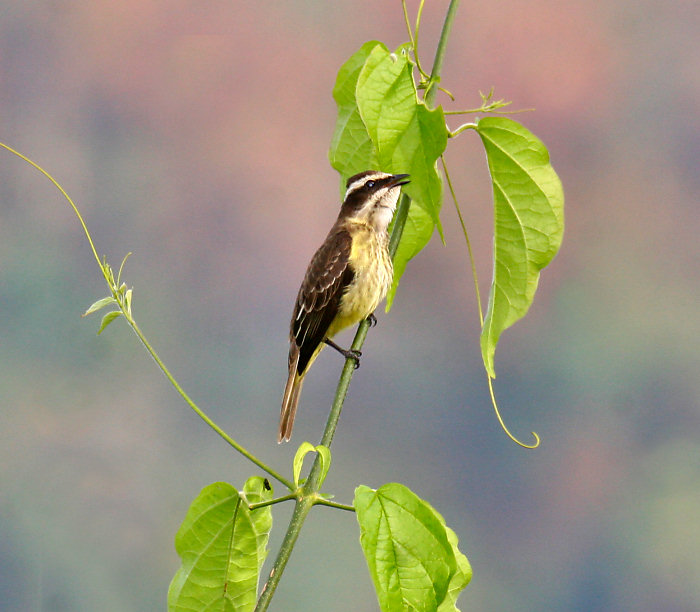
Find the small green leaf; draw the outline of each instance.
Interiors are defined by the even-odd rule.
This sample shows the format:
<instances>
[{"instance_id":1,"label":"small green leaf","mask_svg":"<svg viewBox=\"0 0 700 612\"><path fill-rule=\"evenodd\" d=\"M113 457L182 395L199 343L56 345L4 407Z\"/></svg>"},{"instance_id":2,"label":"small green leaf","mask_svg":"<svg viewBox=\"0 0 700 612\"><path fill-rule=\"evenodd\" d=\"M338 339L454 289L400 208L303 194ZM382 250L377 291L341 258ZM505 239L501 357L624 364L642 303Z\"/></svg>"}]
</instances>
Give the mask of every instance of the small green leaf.
<instances>
[{"instance_id":1,"label":"small green leaf","mask_svg":"<svg viewBox=\"0 0 700 612\"><path fill-rule=\"evenodd\" d=\"M305 456L310 452L315 452L314 446L310 442L306 441L300 445L295 454L293 461L293 472L294 482L297 487L300 485L299 480L302 467Z\"/></svg>"},{"instance_id":2,"label":"small green leaf","mask_svg":"<svg viewBox=\"0 0 700 612\"><path fill-rule=\"evenodd\" d=\"M128 313L130 317L132 313L131 303L132 305L132 295L133 289L131 288L125 292L124 298L124 302Z\"/></svg>"},{"instance_id":3,"label":"small green leaf","mask_svg":"<svg viewBox=\"0 0 700 612\"><path fill-rule=\"evenodd\" d=\"M323 445L317 445L315 448L319 455L321 460L321 469L319 479L318 487L320 488L324 482L330 468L332 458L330 450L327 446Z\"/></svg>"},{"instance_id":4,"label":"small green leaf","mask_svg":"<svg viewBox=\"0 0 700 612\"><path fill-rule=\"evenodd\" d=\"M508 118L500 117L487 117L479 121L476 128L485 147L494 192L494 273L481 338L482 359L489 376L495 377L494 354L501 333L526 314L533 300L541 271L555 256L561 244L564 226L563 210L564 200L562 185L549 160L549 154L544 144L522 125Z\"/></svg>"},{"instance_id":5,"label":"small green leaf","mask_svg":"<svg viewBox=\"0 0 700 612\"><path fill-rule=\"evenodd\" d=\"M103 308L108 305L117 303L115 299L111 296L109 296L98 300L95 302L83 313L83 317L87 316Z\"/></svg>"},{"instance_id":6,"label":"small green leaf","mask_svg":"<svg viewBox=\"0 0 700 612\"><path fill-rule=\"evenodd\" d=\"M106 256L103 256L102 262L102 266L103 272L107 281L107 283L110 287L114 287L115 285L113 271L110 265L107 263Z\"/></svg>"},{"instance_id":7,"label":"small green leaf","mask_svg":"<svg viewBox=\"0 0 700 612\"><path fill-rule=\"evenodd\" d=\"M220 482L206 486L192 503L175 538L175 547L183 562L171 582L168 592L168 612L188 612L203 610L234 612L245 612L253 610L256 604L259 574L267 553L267 545L272 522L271 508L267 506L250 511L248 505L272 499L272 492L261 477L251 477L246 483L240 495L231 484Z\"/></svg>"},{"instance_id":8,"label":"small green leaf","mask_svg":"<svg viewBox=\"0 0 700 612\"><path fill-rule=\"evenodd\" d=\"M101 322L100 327L97 333L99 336L109 324L124 313L120 311L113 311L104 315Z\"/></svg>"},{"instance_id":9,"label":"small green leaf","mask_svg":"<svg viewBox=\"0 0 700 612\"><path fill-rule=\"evenodd\" d=\"M401 484L391 483L374 490L362 485L356 489L354 503L361 532L360 540L375 587L382 612L401 612L405 610L436 611L440 607L442 612L454 609L454 603L460 590L466 585L470 576L468 561L457 549L454 534L450 535L442 517L427 503Z\"/></svg>"},{"instance_id":10,"label":"small green leaf","mask_svg":"<svg viewBox=\"0 0 700 612\"><path fill-rule=\"evenodd\" d=\"M320 487L325 479L331 464L331 456L330 449L322 444L315 447L310 442L303 442L296 451L293 463L293 472L294 482L297 487L300 485L300 474L305 456L310 452L315 452L319 454L321 461L321 472L318 486Z\"/></svg>"}]
</instances>

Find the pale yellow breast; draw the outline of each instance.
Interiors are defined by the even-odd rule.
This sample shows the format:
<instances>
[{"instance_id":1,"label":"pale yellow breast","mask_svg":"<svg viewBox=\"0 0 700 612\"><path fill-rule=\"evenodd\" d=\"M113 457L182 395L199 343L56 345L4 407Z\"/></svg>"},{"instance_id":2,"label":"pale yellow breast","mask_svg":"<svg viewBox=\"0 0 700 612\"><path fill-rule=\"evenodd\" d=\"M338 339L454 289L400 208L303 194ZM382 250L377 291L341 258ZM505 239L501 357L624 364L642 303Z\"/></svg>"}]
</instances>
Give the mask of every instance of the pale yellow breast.
<instances>
[{"instance_id":1,"label":"pale yellow breast","mask_svg":"<svg viewBox=\"0 0 700 612\"><path fill-rule=\"evenodd\" d=\"M393 276L393 267L388 251L388 240L385 234L379 235L363 224L359 224L354 227L350 262L355 272L354 282L350 284L341 300L341 307L337 317L329 329L328 336L332 336L348 326L353 325L366 318L376 309L379 303L385 296L391 284Z\"/></svg>"}]
</instances>

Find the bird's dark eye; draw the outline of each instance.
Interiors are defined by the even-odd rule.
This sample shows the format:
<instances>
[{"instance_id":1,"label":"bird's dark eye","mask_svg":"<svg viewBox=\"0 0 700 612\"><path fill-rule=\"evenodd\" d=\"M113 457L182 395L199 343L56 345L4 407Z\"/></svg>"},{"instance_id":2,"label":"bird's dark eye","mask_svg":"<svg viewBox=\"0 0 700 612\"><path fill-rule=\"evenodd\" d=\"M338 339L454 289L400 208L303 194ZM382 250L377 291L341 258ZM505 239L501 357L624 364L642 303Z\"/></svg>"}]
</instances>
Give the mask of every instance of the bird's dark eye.
<instances>
[{"instance_id":1,"label":"bird's dark eye","mask_svg":"<svg viewBox=\"0 0 700 612\"><path fill-rule=\"evenodd\" d=\"M375 181L371 180L365 183L365 187L369 189L373 188L375 185Z\"/></svg>"}]
</instances>

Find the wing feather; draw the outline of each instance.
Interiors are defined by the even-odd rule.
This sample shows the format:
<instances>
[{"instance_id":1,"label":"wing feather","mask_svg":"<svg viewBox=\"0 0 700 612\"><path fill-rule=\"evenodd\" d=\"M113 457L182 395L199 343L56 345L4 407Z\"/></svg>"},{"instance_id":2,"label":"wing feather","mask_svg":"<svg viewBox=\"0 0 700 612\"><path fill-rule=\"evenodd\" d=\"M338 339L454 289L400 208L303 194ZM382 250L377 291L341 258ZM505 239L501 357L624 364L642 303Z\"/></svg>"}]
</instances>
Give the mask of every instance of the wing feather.
<instances>
[{"instance_id":1,"label":"wing feather","mask_svg":"<svg viewBox=\"0 0 700 612\"><path fill-rule=\"evenodd\" d=\"M308 267L297 298L290 328L290 341L298 347L299 357L297 364L297 371L300 375L305 371L310 360L318 347L325 339L329 327L338 312L340 299L344 291L354 278L354 272L348 264L351 250L352 240L347 230L334 228L312 259Z\"/></svg>"}]
</instances>

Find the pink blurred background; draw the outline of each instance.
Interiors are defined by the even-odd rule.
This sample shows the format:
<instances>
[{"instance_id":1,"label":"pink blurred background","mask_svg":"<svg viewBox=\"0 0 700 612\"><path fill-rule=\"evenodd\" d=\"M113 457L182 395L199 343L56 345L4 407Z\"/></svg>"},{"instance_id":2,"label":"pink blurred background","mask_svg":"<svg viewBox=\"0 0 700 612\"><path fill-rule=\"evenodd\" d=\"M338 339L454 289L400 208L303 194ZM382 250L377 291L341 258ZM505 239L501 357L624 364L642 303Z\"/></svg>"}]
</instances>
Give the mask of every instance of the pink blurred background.
<instances>
[{"instance_id":1,"label":"pink blurred background","mask_svg":"<svg viewBox=\"0 0 700 612\"><path fill-rule=\"evenodd\" d=\"M447 246L435 239L407 269L392 310L370 333L333 445L333 468L324 488L349 503L355 485L402 481L441 511L474 567L474 579L458 601L462 611L688 611L700 609L700 318L699 311L700 69L698 4L690 1L505 1L460 4L442 80L458 101L441 100L447 110L477 106L479 89L538 111L516 117L545 141L566 192L566 233L562 251L545 273L529 316L504 335L496 357L496 391L506 423L523 439L534 429L543 437L541 449L525 452L505 438L491 410L478 347L478 318L463 240L449 199L442 210ZM229 433L286 474L298 443L319 439L342 362L330 353L319 360L306 384L292 445L277 446L275 436L286 365L288 319L305 266L338 212L338 179L326 160L336 114L331 92L338 68L364 41L379 38L392 48L407 40L399 1L183 2L5 2L0 13L0 139L46 167L77 201L98 247L115 267L132 250L124 275L134 290L136 319L184 387ZM192 498L210 481L225 480L239 486L257 470L223 444L180 400L121 321L97 338L98 319L78 316L106 290L75 216L48 181L17 158L0 151L0 609L7 611L163 610L168 583L179 564L172 540ZM319 508L306 525L271 610L377 610L352 515ZM490 279L490 187L479 139L466 132L450 144L447 157L475 248L484 295ZM427 1L420 41L422 61L429 66L448 1ZM275 508L274 555L292 508Z\"/></svg>"}]
</instances>

